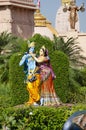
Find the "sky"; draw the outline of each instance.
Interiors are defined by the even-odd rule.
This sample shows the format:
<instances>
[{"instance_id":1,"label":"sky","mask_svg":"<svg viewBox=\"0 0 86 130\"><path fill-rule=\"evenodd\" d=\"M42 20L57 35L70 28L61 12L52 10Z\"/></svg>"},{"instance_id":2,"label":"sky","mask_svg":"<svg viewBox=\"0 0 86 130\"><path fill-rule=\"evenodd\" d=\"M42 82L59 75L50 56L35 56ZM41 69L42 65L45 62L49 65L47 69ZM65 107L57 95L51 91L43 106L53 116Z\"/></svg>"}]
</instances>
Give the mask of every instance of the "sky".
<instances>
[{"instance_id":1,"label":"sky","mask_svg":"<svg viewBox=\"0 0 86 130\"><path fill-rule=\"evenodd\" d=\"M47 19L48 20L51 22L53 27L55 27L55 23L56 15L57 11L61 5L61 0L40 0L40 10L43 16L44 15ZM80 32L86 32L86 10L83 12L79 11L80 26ZM86 0L76 0L76 4L79 8L81 4L84 3L85 5L85 9L86 7Z\"/></svg>"}]
</instances>

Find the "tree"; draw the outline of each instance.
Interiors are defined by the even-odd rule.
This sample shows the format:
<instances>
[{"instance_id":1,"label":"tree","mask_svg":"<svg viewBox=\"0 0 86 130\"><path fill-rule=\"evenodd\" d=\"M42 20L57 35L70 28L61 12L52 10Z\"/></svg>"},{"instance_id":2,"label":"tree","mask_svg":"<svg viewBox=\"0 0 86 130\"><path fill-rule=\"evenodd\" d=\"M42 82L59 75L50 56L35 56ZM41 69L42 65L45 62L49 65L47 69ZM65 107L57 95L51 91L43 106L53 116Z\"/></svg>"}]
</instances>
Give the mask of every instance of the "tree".
<instances>
[{"instance_id":1,"label":"tree","mask_svg":"<svg viewBox=\"0 0 86 130\"><path fill-rule=\"evenodd\" d=\"M9 72L8 73L9 69L9 62L10 56L17 52L21 52L19 51L22 50L22 44L26 42L27 41L25 41L22 39L18 38L14 36L10 33L4 32L3 31L0 35L0 81L3 82L7 82L9 78L8 76Z\"/></svg>"},{"instance_id":2,"label":"tree","mask_svg":"<svg viewBox=\"0 0 86 130\"><path fill-rule=\"evenodd\" d=\"M82 50L79 46L79 44L76 40L76 39L72 37L70 38L66 41L65 41L63 37L56 37L54 34L54 41L53 39L54 47L53 45L54 50L59 50L65 53L69 58L70 64L72 67L79 66L79 67L85 65L85 63L86 57L85 57L81 54Z\"/></svg>"}]
</instances>

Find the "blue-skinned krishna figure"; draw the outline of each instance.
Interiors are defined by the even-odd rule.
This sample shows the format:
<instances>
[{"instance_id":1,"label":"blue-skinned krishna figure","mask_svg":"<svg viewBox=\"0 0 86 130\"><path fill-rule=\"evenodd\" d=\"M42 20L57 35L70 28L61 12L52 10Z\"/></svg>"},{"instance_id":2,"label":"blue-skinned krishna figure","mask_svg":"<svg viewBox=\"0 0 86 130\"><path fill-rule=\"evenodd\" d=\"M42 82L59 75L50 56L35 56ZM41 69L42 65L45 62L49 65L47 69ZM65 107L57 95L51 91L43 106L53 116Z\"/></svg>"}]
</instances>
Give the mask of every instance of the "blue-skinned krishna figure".
<instances>
[{"instance_id":1,"label":"blue-skinned krishna figure","mask_svg":"<svg viewBox=\"0 0 86 130\"><path fill-rule=\"evenodd\" d=\"M29 40L28 43L28 48L29 48L28 52L25 52L25 53L20 61L19 66L25 65L24 66L24 72L26 76L25 81L26 82L27 82L27 78L29 74L30 76L34 71L36 66L35 61L30 54L30 53L34 53L35 46L35 42L31 42L31 44Z\"/></svg>"},{"instance_id":2,"label":"blue-skinned krishna figure","mask_svg":"<svg viewBox=\"0 0 86 130\"><path fill-rule=\"evenodd\" d=\"M31 55L31 53L34 53L35 43L33 42L29 43L28 42L29 52L30 53L25 53L20 61L19 65L22 66L20 65L24 65L24 72L26 75L27 90L29 93L29 99L26 104L27 105L38 105L38 104L40 100L40 88L39 90L40 82L40 75L38 71L37 72L36 62Z\"/></svg>"}]
</instances>

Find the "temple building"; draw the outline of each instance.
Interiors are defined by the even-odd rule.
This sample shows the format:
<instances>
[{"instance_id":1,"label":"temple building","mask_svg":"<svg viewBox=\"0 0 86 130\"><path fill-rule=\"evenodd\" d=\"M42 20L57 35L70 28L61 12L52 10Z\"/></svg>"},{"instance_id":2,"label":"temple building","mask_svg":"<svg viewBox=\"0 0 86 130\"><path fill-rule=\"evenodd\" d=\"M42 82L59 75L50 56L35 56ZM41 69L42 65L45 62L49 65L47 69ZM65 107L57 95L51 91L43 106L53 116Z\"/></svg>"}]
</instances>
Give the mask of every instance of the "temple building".
<instances>
[{"instance_id":1,"label":"temple building","mask_svg":"<svg viewBox=\"0 0 86 130\"><path fill-rule=\"evenodd\" d=\"M74 0L61 0L62 4L60 8L57 10L56 19L55 24L56 22L56 27L55 27L59 34L59 36L63 37L65 40L69 40L67 39L71 37L76 38L76 40L79 44L79 46L80 46L82 50L82 53L85 57L86 55L86 33L84 33L80 32L80 31L79 16L77 22L75 20L75 25L73 29L71 27L70 29L69 16L69 11L67 11L67 7L70 6L70 2L74 2L74 8L77 8L76 1ZM84 12L85 10L84 6L83 5L80 11ZM78 11L77 9L76 11ZM78 13L77 14L78 16Z\"/></svg>"},{"instance_id":2,"label":"temple building","mask_svg":"<svg viewBox=\"0 0 86 130\"><path fill-rule=\"evenodd\" d=\"M4 31L6 31L15 35L16 36L21 37L25 39L26 39L32 36L37 33L41 34L43 36L50 37L48 38L53 39L53 35L55 34L57 36L61 36L66 39L67 39L70 37L75 37L80 44L81 49L82 47L83 53L85 56L86 54L86 33L81 33L79 30L79 18L75 25L75 29L71 29L70 26L69 20L68 19L69 15L69 11L65 11L66 7L70 5L70 1L75 1L73 0L61 0L62 4L60 8L57 11L56 15L56 19L55 24L56 22L56 27L54 28L51 23L51 22L46 19L41 13L39 8L34 4L33 0L0 0L0 33Z\"/></svg>"},{"instance_id":3,"label":"temple building","mask_svg":"<svg viewBox=\"0 0 86 130\"><path fill-rule=\"evenodd\" d=\"M34 6L33 0L0 0L0 33L4 31L6 31L15 35L21 37L25 39L31 37L34 31L34 13L37 8L35 4Z\"/></svg>"},{"instance_id":4,"label":"temple building","mask_svg":"<svg viewBox=\"0 0 86 130\"><path fill-rule=\"evenodd\" d=\"M55 27L54 29L53 27L49 21L40 13L40 9L37 9L34 15L34 21L35 25L34 28L34 34L33 35L37 33L42 35L43 36L50 37L48 38L53 39L53 38L54 33L57 37L58 35L58 34L56 30L55 31Z\"/></svg>"}]
</instances>

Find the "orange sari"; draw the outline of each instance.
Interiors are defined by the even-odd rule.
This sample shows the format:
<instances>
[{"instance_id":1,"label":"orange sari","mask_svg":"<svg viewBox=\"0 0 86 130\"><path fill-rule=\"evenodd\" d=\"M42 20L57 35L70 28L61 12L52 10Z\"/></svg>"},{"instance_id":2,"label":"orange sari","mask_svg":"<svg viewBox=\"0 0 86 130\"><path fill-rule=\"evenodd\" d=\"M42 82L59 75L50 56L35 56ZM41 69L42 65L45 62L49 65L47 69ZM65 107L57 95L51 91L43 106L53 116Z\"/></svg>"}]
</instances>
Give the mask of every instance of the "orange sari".
<instances>
[{"instance_id":1,"label":"orange sari","mask_svg":"<svg viewBox=\"0 0 86 130\"><path fill-rule=\"evenodd\" d=\"M40 75L42 84L41 85L41 105L47 106L50 105L59 105L60 103L59 99L56 94L55 92L54 83L53 85L53 80L55 77L54 73L50 64L48 60L45 62L41 63L39 67L40 69Z\"/></svg>"}]
</instances>

